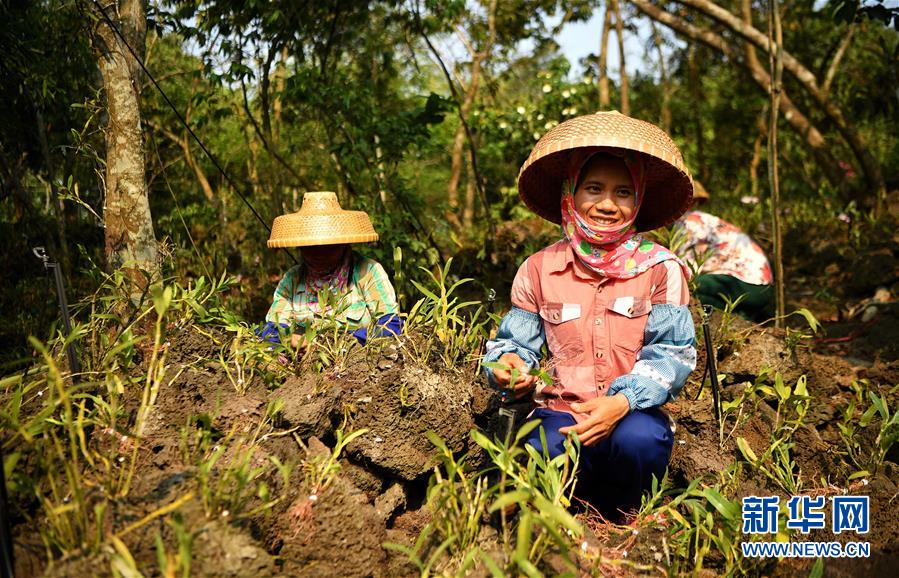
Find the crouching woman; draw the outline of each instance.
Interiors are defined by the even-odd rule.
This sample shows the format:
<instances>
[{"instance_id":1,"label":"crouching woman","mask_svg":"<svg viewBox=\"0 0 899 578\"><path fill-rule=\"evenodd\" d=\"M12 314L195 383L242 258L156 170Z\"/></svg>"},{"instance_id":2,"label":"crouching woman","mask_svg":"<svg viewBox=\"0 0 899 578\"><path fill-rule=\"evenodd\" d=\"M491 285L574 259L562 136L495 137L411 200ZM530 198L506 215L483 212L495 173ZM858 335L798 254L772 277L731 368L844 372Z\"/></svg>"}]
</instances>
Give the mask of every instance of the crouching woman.
<instances>
[{"instance_id":1,"label":"crouching woman","mask_svg":"<svg viewBox=\"0 0 899 578\"><path fill-rule=\"evenodd\" d=\"M689 311L688 270L670 250L642 238L639 233L672 223L690 206L693 185L676 146L662 129L612 111L572 119L550 130L537 144L519 174L519 197L538 215L562 226L565 238L524 260L513 282L510 311L503 319L496 338L488 343L485 361L516 369L524 376L511 385L508 369L493 369L487 376L517 399L532 396L535 408L530 417L542 423L525 442L554 456L561 454L566 436L576 433L582 445L577 493L613 520L640 506L641 495L665 474L673 444L672 426L661 407L676 396L695 366L695 328ZM527 372L541 364L544 345L553 382L547 385ZM545 430L546 448L542 445L539 429Z\"/></svg>"},{"instance_id":2,"label":"crouching woman","mask_svg":"<svg viewBox=\"0 0 899 578\"><path fill-rule=\"evenodd\" d=\"M301 263L288 270L277 286L260 336L271 341L279 341L279 332L289 332L293 348L305 347L305 329L309 324L326 319L336 322L363 344L372 336L399 334L401 321L394 289L387 274L380 264L351 250L351 244L378 241L378 236L366 212L342 210L334 192L310 192L304 194L302 208L298 211L275 219L268 244L270 248L300 247Z\"/></svg>"}]
</instances>

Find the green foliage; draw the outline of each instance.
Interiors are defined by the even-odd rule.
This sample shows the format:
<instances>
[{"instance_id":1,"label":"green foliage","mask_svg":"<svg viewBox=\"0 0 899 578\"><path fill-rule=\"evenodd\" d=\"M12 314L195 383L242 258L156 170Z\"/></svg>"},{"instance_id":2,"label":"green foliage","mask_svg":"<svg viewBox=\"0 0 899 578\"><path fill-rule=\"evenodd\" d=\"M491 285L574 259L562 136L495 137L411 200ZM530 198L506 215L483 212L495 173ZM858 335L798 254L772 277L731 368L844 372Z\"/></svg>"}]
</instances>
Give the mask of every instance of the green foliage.
<instances>
[{"instance_id":1,"label":"green foliage","mask_svg":"<svg viewBox=\"0 0 899 578\"><path fill-rule=\"evenodd\" d=\"M444 266L437 268L437 273L424 269L431 282L424 284L413 281L413 285L425 296L414 304L407 315L404 329L405 333L420 332L420 339L406 339L405 346L410 348L414 357L424 364L436 349L445 367L453 367L480 350L479 346L487 336L487 327L490 321L479 301L461 301L457 294L460 287L472 279L451 280L450 269L453 259L449 259Z\"/></svg>"},{"instance_id":2,"label":"green foliage","mask_svg":"<svg viewBox=\"0 0 899 578\"><path fill-rule=\"evenodd\" d=\"M564 453L552 459L528 446L520 447L525 436L540 424L534 421L521 428L513 440L491 440L478 430L472 430L471 438L491 458L487 469L474 471L468 466L466 457L456 458L442 440L431 432L428 436L439 452L443 467L436 468L428 489L428 505L433 518L422 531L412 549L396 543L385 545L407 555L425 577L435 571L462 575L480 566L495 576L516 575L542 576L541 562L550 551L560 552L573 576L575 570L576 542L584 532L581 524L566 510L571 504L580 445L574 438L566 440ZM484 549L483 534L490 514L498 516L502 541L501 559Z\"/></svg>"}]
</instances>

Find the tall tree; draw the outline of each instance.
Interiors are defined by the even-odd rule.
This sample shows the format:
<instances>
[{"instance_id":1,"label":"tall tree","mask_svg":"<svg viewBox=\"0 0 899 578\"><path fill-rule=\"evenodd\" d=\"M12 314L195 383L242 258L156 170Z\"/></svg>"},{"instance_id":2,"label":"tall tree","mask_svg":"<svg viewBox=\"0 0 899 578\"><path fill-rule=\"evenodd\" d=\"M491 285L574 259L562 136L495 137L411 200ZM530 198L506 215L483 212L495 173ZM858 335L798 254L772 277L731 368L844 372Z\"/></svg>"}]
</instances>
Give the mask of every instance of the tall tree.
<instances>
[{"instance_id":1,"label":"tall tree","mask_svg":"<svg viewBox=\"0 0 899 578\"><path fill-rule=\"evenodd\" d=\"M145 158L140 107L140 68L135 56L142 57L145 47L147 21L144 3L140 0L117 0L103 4L93 0L89 5L93 13L92 46L98 62L107 105L105 195L103 214L105 233L105 251L109 268L127 266L132 280L139 286L146 285L146 278L137 270L142 270L153 275L158 274L157 247L150 210L145 170Z\"/></svg>"},{"instance_id":2,"label":"tall tree","mask_svg":"<svg viewBox=\"0 0 899 578\"><path fill-rule=\"evenodd\" d=\"M598 80L599 108L602 110L608 109L610 105L609 83L607 66L609 37L612 24L612 11L610 3L608 1L605 6L603 24L600 40L600 48L598 58Z\"/></svg>"},{"instance_id":3,"label":"tall tree","mask_svg":"<svg viewBox=\"0 0 899 578\"><path fill-rule=\"evenodd\" d=\"M621 14L621 9L619 0L609 0L610 4L610 8L614 11L616 32L619 56L619 89L621 102L620 106L622 114L626 115L630 115L630 98L629 79L627 74L624 41L624 25Z\"/></svg>"}]
</instances>

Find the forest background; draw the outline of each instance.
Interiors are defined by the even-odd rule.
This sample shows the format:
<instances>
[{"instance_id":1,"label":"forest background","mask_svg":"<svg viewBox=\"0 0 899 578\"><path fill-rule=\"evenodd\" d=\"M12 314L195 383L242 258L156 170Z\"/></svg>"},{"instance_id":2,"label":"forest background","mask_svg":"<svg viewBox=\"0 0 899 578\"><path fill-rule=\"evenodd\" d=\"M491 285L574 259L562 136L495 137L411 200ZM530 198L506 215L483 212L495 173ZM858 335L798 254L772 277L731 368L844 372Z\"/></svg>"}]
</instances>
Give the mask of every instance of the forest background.
<instances>
[{"instance_id":1,"label":"forest background","mask_svg":"<svg viewBox=\"0 0 899 578\"><path fill-rule=\"evenodd\" d=\"M454 257L454 273L476 279L471 288L479 299L495 294L499 311L520 260L558 235L557 229L530 214L518 199L515 176L537 138L554 125L579 114L610 108L659 124L675 138L695 176L712 192L711 211L739 224L771 249L771 209L767 154L772 78L769 71L767 7L748 0L714 3L704 0L674 2L569 0L273 1L194 0L144 3L132 1L2 0L0 8L0 210L6 283L1 295L0 366L10 371L30 358L26 335L50 336L59 313L45 271L30 249L43 244L62 265L73 300L94 290L91 268L119 265L133 257L146 268L182 278L237 276L228 304L250 321L261 321L276 281L293 262L288 254L266 250L267 226L275 216L298 209L304 190L336 190L344 207L369 211L382 240L364 250L389 269L405 306L420 271ZM887 231L888 193L899 184L899 24L895 2L783 2L780 7L785 52L779 138L779 173L787 253L808 242L808 226L828 223L854 243ZM599 15L594 53L573 64L554 40L560 27ZM115 93L131 85L140 110L129 129L107 95ZM129 174L116 141L144 156ZM637 63L620 47L635 40L645 48ZM108 14L137 52L132 55L108 26ZM139 56L174 106L174 111L134 58ZM178 114L217 159L206 156ZM136 235L123 234L115 219L136 226ZM620 56L617 71L606 66L611 50Z\"/></svg>"}]
</instances>

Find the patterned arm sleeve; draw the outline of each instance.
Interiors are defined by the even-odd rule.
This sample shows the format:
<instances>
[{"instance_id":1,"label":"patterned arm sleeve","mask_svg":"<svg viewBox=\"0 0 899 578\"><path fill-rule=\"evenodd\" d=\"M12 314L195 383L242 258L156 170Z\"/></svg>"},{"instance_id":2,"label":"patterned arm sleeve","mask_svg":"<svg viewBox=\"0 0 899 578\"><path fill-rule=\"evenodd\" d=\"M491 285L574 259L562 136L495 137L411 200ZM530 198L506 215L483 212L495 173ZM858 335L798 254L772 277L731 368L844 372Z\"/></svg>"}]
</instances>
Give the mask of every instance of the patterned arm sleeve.
<instances>
[{"instance_id":1,"label":"patterned arm sleeve","mask_svg":"<svg viewBox=\"0 0 899 578\"><path fill-rule=\"evenodd\" d=\"M359 286L375 324L370 331L367 327L360 327L353 331L353 336L364 346L370 338L393 335L398 335L401 331L402 326L396 294L389 277L383 267L378 263L372 260L366 260L367 267L360 273Z\"/></svg>"},{"instance_id":2,"label":"patterned arm sleeve","mask_svg":"<svg viewBox=\"0 0 899 578\"><path fill-rule=\"evenodd\" d=\"M483 362L495 362L505 353L516 353L532 369L539 365L542 347L545 343L545 333L542 320L538 314L538 304L528 272L527 261L520 266L513 283L511 294L512 308L502 320L495 339L488 341ZM490 385L495 385L493 378L493 370L484 368Z\"/></svg>"},{"instance_id":3,"label":"patterned arm sleeve","mask_svg":"<svg viewBox=\"0 0 899 578\"><path fill-rule=\"evenodd\" d=\"M653 268L653 304L644 333L644 345L631 372L617 378L610 386L609 396L621 392L628 399L631 411L660 406L676 397L696 365L695 329L689 307L689 295L686 285L686 276L677 261L669 260Z\"/></svg>"},{"instance_id":4,"label":"patterned arm sleeve","mask_svg":"<svg viewBox=\"0 0 899 578\"><path fill-rule=\"evenodd\" d=\"M289 270L280 281L275 290L272 303L266 316L264 321L274 324L290 324L293 319L292 310L293 298L296 291L297 283L297 277L299 273L299 266L295 266Z\"/></svg>"},{"instance_id":5,"label":"patterned arm sleeve","mask_svg":"<svg viewBox=\"0 0 899 578\"><path fill-rule=\"evenodd\" d=\"M505 353L516 353L532 369L538 366L541 358L541 350L545 340L544 330L542 320L538 315L513 306L511 310L504 316L495 339L488 341L486 345L486 351L483 362L496 362ZM491 385L495 385L492 369L485 368L486 375Z\"/></svg>"},{"instance_id":6,"label":"patterned arm sleeve","mask_svg":"<svg viewBox=\"0 0 899 578\"><path fill-rule=\"evenodd\" d=\"M398 314L399 310L395 290L388 275L381 264L372 260L368 260L367 270L361 272L359 280L360 289L373 318L378 319L389 314Z\"/></svg>"}]
</instances>

